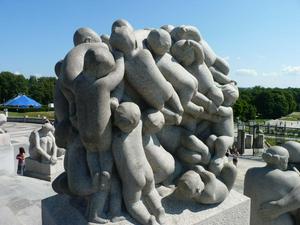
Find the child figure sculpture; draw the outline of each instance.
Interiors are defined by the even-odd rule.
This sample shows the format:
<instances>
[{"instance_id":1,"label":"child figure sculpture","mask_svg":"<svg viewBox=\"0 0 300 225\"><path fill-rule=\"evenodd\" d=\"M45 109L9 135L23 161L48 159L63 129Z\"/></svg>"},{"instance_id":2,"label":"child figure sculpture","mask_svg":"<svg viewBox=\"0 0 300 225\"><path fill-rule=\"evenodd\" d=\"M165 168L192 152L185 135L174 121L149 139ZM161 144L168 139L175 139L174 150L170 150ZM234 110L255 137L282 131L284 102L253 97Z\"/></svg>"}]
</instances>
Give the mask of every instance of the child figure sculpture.
<instances>
[{"instance_id":1,"label":"child figure sculpture","mask_svg":"<svg viewBox=\"0 0 300 225\"><path fill-rule=\"evenodd\" d=\"M223 100L223 95L220 89L216 87L212 74L207 66L204 61L204 54L203 49L201 45L195 41L191 40L181 40L172 45L171 51L174 58L180 63L192 74L193 74L198 81L198 91L203 94L211 100L212 100L214 104L218 107L222 104Z\"/></svg>"},{"instance_id":2,"label":"child figure sculpture","mask_svg":"<svg viewBox=\"0 0 300 225\"><path fill-rule=\"evenodd\" d=\"M146 49L136 48L136 39L132 29L127 26L123 26L119 27L114 27L110 39L110 45L114 48L123 52L125 61L125 68L126 72L125 76L126 80L143 98L149 105L169 115L174 117L175 123L178 124L181 122L181 117L183 110L180 100L176 92L172 86L164 77L156 65L154 60L149 50Z\"/></svg>"},{"instance_id":3,"label":"child figure sculpture","mask_svg":"<svg viewBox=\"0 0 300 225\"><path fill-rule=\"evenodd\" d=\"M85 55L84 60L83 72L76 78L74 87L75 93L76 109L76 113L78 120L78 129L82 143L86 150L87 154L87 162L91 176L94 177L100 175L102 189L96 193L92 200L89 218L90 221L103 222L103 219L99 217L97 212L102 212L108 194L110 190L110 183L111 173L113 165L113 161L111 153L111 143L112 137L110 95L111 93L121 81L124 75L124 62L122 53L115 52L116 62L108 47L103 47L100 45L89 48Z\"/></svg>"},{"instance_id":4,"label":"child figure sculpture","mask_svg":"<svg viewBox=\"0 0 300 225\"><path fill-rule=\"evenodd\" d=\"M184 112L191 114L193 117L198 118L199 113L203 111L203 107L209 111L216 112L217 110L216 106L211 101L198 91L198 80L191 74L182 66L168 53L170 49L172 42L171 38L168 32L162 29L157 29L150 32L147 38L147 43L150 49L154 55L154 58L159 69L164 76L172 85L178 94L182 105L184 109ZM199 105L195 104L192 100L193 98L195 102L201 103Z\"/></svg>"},{"instance_id":5,"label":"child figure sculpture","mask_svg":"<svg viewBox=\"0 0 300 225\"><path fill-rule=\"evenodd\" d=\"M152 169L148 162L144 151L142 137L142 130L141 113L139 108L136 104L129 102L124 102L119 105L114 114L114 123L117 127L114 133L114 137L112 147L115 162L123 185L123 196L126 207L131 216L135 218L140 223L144 225L156 225L164 223L165 213L161 203L161 199L156 189ZM144 199L150 206L148 210L143 201Z\"/></svg>"}]
</instances>

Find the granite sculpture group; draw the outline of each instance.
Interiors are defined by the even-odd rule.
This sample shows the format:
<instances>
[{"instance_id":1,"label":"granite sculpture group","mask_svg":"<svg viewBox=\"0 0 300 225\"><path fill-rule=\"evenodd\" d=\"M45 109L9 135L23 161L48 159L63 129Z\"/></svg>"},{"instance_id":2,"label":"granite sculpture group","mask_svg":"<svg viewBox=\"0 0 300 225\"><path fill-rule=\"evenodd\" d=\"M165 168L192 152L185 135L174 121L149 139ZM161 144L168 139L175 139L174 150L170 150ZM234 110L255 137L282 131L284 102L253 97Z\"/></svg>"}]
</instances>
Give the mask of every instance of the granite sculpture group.
<instances>
[{"instance_id":1,"label":"granite sculpture group","mask_svg":"<svg viewBox=\"0 0 300 225\"><path fill-rule=\"evenodd\" d=\"M112 26L111 35L99 35L90 28L79 28L74 35L74 46L63 59L56 64L55 71L58 77L55 92L55 102L56 124L55 136L57 145L66 149L64 165L66 171L53 182L53 187L56 192L78 197L86 201L86 217L89 222L100 223L123 220L122 205L124 204L128 213L141 224L167 224L161 194L156 190L161 186L168 188L170 194L166 198L172 197L201 204L213 204L222 202L227 196L233 185L237 174L236 168L224 155L234 142L233 112L231 108L239 96L235 82L228 77L229 70L228 63L214 53L196 27L183 25L176 27L169 25L156 29L134 30L130 23L122 19L114 22Z\"/></svg>"}]
</instances>

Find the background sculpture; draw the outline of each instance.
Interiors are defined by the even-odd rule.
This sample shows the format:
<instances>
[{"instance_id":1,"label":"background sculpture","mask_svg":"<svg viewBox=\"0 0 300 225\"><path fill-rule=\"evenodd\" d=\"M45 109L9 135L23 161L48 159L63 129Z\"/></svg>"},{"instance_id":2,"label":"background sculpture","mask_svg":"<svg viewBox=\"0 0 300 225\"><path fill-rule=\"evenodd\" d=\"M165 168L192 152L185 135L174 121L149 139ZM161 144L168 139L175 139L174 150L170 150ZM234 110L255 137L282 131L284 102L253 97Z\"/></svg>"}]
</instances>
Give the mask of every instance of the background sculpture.
<instances>
[{"instance_id":1,"label":"background sculpture","mask_svg":"<svg viewBox=\"0 0 300 225\"><path fill-rule=\"evenodd\" d=\"M227 63L215 54L196 28L191 26L164 26L160 29L151 29L135 30L128 21L121 19L114 22L112 26L111 35L99 35L89 28L79 28L74 35L74 46L65 58L57 63L55 69L58 79L55 98L55 109L57 114L55 135L59 146L66 148L65 171L53 183L53 187L56 192L78 197L84 203L86 219L90 222L103 223L125 219L121 210L124 204L128 213L141 224L168 224L162 202L162 198L176 198L203 204L213 204L222 202L227 196L233 185L236 177L236 169L224 154L233 143L233 113L231 108L238 97L238 90L234 81L228 78L229 69ZM160 196L157 190L161 186L169 190L166 195Z\"/></svg>"},{"instance_id":2,"label":"background sculpture","mask_svg":"<svg viewBox=\"0 0 300 225\"><path fill-rule=\"evenodd\" d=\"M251 198L251 216L250 225L275 225L279 224L292 225L299 225L300 210L300 177L299 171L295 167L288 171L289 151L294 155L295 153L295 146L299 147L299 145L293 142L289 142L281 146L274 146L268 149L263 155L263 159L268 164L264 167L258 168L252 168L248 170L245 177L244 194Z\"/></svg>"}]
</instances>

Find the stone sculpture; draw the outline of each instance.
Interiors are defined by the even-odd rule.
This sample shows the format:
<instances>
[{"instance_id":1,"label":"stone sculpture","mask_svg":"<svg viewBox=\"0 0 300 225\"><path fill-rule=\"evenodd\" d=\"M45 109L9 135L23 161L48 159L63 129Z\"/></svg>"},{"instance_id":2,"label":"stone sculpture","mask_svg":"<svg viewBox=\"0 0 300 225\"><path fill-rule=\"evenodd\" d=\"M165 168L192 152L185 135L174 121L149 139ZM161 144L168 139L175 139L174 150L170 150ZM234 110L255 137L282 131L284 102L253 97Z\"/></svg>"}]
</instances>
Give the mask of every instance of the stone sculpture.
<instances>
[{"instance_id":1,"label":"stone sculpture","mask_svg":"<svg viewBox=\"0 0 300 225\"><path fill-rule=\"evenodd\" d=\"M113 23L110 35L99 35L89 28L79 28L74 35L74 48L54 67L58 78L55 94L56 126L55 136L59 147L66 147L65 170L53 183L55 192L67 194L80 200L81 205L85 205L85 217L88 222L103 223L123 220L122 205L125 205L127 212L141 224L170 224L166 219L162 199L157 190L160 186L169 190L167 198L177 198L201 204L213 204L222 202L227 196L233 185L236 175L236 168L225 158L225 153L232 144L233 136L233 117L231 107L239 96L234 82L227 77L229 71L227 63L215 54L205 41L201 38L198 30L190 26L183 27L164 26L160 29L151 29L135 30L127 20L119 19Z\"/></svg>"},{"instance_id":2,"label":"stone sculpture","mask_svg":"<svg viewBox=\"0 0 300 225\"><path fill-rule=\"evenodd\" d=\"M29 146L29 150L30 158L37 161L44 163L56 164L57 160L57 158L63 155L64 153L64 149L61 149L57 147L53 133L54 133L54 128L51 124L50 122L45 122L39 130L35 130L30 134L29 141L30 145Z\"/></svg>"},{"instance_id":3,"label":"stone sculpture","mask_svg":"<svg viewBox=\"0 0 300 225\"><path fill-rule=\"evenodd\" d=\"M286 148L279 146L274 146L266 150L266 151L262 156L267 165L264 167L256 168L252 168L247 171L245 178L244 189L244 193L251 198L251 219L250 223L254 225L277 225L281 224L288 225L297 225L299 222L300 194L300 177L298 171L287 170L288 167L289 153Z\"/></svg>"}]
</instances>

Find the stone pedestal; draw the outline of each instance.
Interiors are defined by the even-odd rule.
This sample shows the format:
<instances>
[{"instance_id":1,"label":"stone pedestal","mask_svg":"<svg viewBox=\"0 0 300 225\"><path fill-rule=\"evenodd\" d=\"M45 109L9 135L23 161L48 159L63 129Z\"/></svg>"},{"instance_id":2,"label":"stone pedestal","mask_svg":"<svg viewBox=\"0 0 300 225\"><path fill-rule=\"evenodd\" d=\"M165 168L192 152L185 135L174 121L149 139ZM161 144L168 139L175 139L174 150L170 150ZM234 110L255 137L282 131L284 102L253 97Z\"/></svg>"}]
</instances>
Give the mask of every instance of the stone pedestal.
<instances>
[{"instance_id":1,"label":"stone pedestal","mask_svg":"<svg viewBox=\"0 0 300 225\"><path fill-rule=\"evenodd\" d=\"M225 201L218 205L199 205L195 203L191 203L174 200L163 200L163 205L166 211L168 220L168 225L249 225L250 221L250 199L247 197L233 190ZM43 200L42 203L42 215L43 225L84 225L88 224L84 217L80 212L81 210L74 201L70 201L70 197L63 195L57 195ZM115 223L107 223L107 225L135 225L139 224L136 222L127 215L124 216L129 220Z\"/></svg>"},{"instance_id":2,"label":"stone pedestal","mask_svg":"<svg viewBox=\"0 0 300 225\"><path fill-rule=\"evenodd\" d=\"M0 136L0 149L2 145L3 146L11 145L10 135L6 133L1 133Z\"/></svg>"},{"instance_id":3,"label":"stone pedestal","mask_svg":"<svg viewBox=\"0 0 300 225\"><path fill-rule=\"evenodd\" d=\"M16 160L14 156L14 150L12 145L10 144L6 145L0 145L0 171L2 171L6 174L12 174L16 173L15 167L14 165Z\"/></svg>"},{"instance_id":4,"label":"stone pedestal","mask_svg":"<svg viewBox=\"0 0 300 225\"><path fill-rule=\"evenodd\" d=\"M258 134L257 138L256 136L255 147L258 148L264 148L264 134Z\"/></svg>"},{"instance_id":5,"label":"stone pedestal","mask_svg":"<svg viewBox=\"0 0 300 225\"><path fill-rule=\"evenodd\" d=\"M63 163L64 159L64 157L59 157L56 164L53 165L39 162L39 161L34 160L29 157L27 157L25 163L25 176L33 177L36 178L48 181L52 181L60 174L64 171Z\"/></svg>"},{"instance_id":6,"label":"stone pedestal","mask_svg":"<svg viewBox=\"0 0 300 225\"><path fill-rule=\"evenodd\" d=\"M240 154L244 154L245 148L245 131L243 130L238 130L237 143L237 147L238 151Z\"/></svg>"},{"instance_id":7,"label":"stone pedestal","mask_svg":"<svg viewBox=\"0 0 300 225\"><path fill-rule=\"evenodd\" d=\"M253 146L253 135L250 134L246 134L245 137L245 148L248 149L252 148Z\"/></svg>"}]
</instances>

